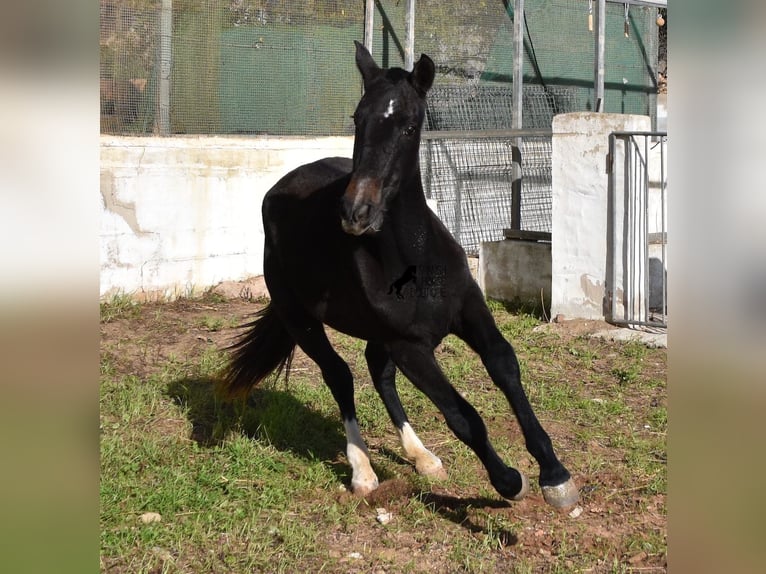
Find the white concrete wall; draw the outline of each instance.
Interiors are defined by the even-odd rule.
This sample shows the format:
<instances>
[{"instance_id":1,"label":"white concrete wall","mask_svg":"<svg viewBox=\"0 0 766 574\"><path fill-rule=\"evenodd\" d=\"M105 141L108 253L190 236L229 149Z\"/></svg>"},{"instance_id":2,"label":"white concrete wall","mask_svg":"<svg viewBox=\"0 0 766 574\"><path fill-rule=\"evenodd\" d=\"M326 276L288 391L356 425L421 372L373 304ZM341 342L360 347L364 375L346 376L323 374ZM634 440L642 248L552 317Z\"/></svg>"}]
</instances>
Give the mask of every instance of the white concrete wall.
<instances>
[{"instance_id":1,"label":"white concrete wall","mask_svg":"<svg viewBox=\"0 0 766 574\"><path fill-rule=\"evenodd\" d=\"M552 210L552 237L551 260L552 267L551 316L562 315L567 318L603 319L605 287L607 268L607 205L608 189L607 158L609 147L609 133L617 131L650 131L652 120L647 116L583 112L558 115L553 119ZM615 158L614 165L621 169L621 158Z\"/></svg>"},{"instance_id":2,"label":"white concrete wall","mask_svg":"<svg viewBox=\"0 0 766 574\"><path fill-rule=\"evenodd\" d=\"M127 293L146 298L168 298L201 291L222 281L243 279L262 274L263 240L261 205L265 193L285 174L296 167L323 157L352 155L353 138L187 137L159 138L101 136L101 162L100 295L105 298L117 293Z\"/></svg>"}]
</instances>

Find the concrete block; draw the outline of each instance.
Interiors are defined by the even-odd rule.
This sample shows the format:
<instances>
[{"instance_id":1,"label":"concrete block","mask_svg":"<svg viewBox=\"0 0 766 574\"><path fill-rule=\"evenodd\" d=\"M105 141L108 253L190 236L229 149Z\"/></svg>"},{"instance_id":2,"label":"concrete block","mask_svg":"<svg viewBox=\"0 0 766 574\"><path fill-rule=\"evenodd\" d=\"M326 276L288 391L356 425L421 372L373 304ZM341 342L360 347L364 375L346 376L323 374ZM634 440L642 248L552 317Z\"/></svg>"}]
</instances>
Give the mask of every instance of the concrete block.
<instances>
[{"instance_id":1,"label":"concrete block","mask_svg":"<svg viewBox=\"0 0 766 574\"><path fill-rule=\"evenodd\" d=\"M549 307L551 294L551 243L507 239L493 242L483 242L480 247L479 262L479 284L485 296L512 303Z\"/></svg>"}]
</instances>

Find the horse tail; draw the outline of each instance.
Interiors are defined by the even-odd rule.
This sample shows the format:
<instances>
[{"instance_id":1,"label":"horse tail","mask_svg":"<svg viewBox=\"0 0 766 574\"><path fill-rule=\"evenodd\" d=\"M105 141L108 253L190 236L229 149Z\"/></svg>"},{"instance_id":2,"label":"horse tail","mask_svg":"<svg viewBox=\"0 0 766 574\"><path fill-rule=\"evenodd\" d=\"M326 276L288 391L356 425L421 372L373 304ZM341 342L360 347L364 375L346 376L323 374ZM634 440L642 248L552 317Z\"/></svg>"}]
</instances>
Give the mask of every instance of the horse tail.
<instances>
[{"instance_id":1,"label":"horse tail","mask_svg":"<svg viewBox=\"0 0 766 574\"><path fill-rule=\"evenodd\" d=\"M273 305L269 305L258 313L255 320L241 327L250 329L234 343L227 348L231 353L229 366L219 386L220 393L229 398L246 396L251 389L275 371L278 377L284 369L286 378L288 376L295 346L295 342L286 329Z\"/></svg>"}]
</instances>

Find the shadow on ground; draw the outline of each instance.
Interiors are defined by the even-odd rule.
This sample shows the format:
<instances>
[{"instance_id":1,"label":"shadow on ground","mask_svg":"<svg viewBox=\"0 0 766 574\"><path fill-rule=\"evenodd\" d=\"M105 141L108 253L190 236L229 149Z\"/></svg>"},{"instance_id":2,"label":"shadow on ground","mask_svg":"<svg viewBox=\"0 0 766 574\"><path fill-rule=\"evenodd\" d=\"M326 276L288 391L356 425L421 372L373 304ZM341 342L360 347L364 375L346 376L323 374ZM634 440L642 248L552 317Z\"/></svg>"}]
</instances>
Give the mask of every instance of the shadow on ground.
<instances>
[{"instance_id":1,"label":"shadow on ground","mask_svg":"<svg viewBox=\"0 0 766 574\"><path fill-rule=\"evenodd\" d=\"M345 439L339 419L325 416L310 409L288 392L264 387L253 390L246 400L222 401L215 393L216 380L211 378L194 378L174 381L168 385L167 394L176 404L185 408L192 427L191 439L201 446L209 447L221 445L231 431L242 431L246 436L259 440L266 440L276 448L310 459L333 460L345 447Z\"/></svg>"},{"instance_id":2,"label":"shadow on ground","mask_svg":"<svg viewBox=\"0 0 766 574\"><path fill-rule=\"evenodd\" d=\"M491 508L496 509L507 508L511 505L507 501L494 499L476 497L462 498L430 492L421 494L419 498L427 507L432 508L434 512L475 534L489 534L488 529L474 522L469 513L469 509L484 508ZM506 546L514 545L519 541L515 533L505 529L496 529L493 534Z\"/></svg>"},{"instance_id":3,"label":"shadow on ground","mask_svg":"<svg viewBox=\"0 0 766 574\"><path fill-rule=\"evenodd\" d=\"M170 382L166 392L168 397L186 410L192 429L190 438L202 447L213 447L221 445L232 431L240 431L254 440L264 440L276 448L307 459L327 461L340 482L349 485L351 476L347 464L335 464L339 454L345 450L346 442L339 418L325 416L310 409L287 391L265 388L255 388L245 400L223 402L215 393L216 380L212 378L187 378ZM379 505L405 499L418 500L433 512L473 533L487 533L486 529L472 521L468 511L472 508L506 508L509 502L487 498L461 498L432 492L423 488L419 481L397 478L389 471L376 465L372 463L381 482L380 487L365 498L368 505ZM405 459L388 449L383 449L381 454L396 464L409 465ZM506 531L494 534L501 537L506 545L516 544L517 538L515 534Z\"/></svg>"},{"instance_id":4,"label":"shadow on ground","mask_svg":"<svg viewBox=\"0 0 766 574\"><path fill-rule=\"evenodd\" d=\"M472 534L491 535L505 546L515 545L518 541L517 535L509 530L488 525L480 525L475 511L485 509L507 509L512 505L507 501L501 499L482 497L459 497L435 492L431 489L423 488L422 484L418 485L419 480L410 480L403 478L393 478L381 482L379 488L364 497L368 507L393 507L407 505L411 501L418 501L431 512L465 529Z\"/></svg>"}]
</instances>

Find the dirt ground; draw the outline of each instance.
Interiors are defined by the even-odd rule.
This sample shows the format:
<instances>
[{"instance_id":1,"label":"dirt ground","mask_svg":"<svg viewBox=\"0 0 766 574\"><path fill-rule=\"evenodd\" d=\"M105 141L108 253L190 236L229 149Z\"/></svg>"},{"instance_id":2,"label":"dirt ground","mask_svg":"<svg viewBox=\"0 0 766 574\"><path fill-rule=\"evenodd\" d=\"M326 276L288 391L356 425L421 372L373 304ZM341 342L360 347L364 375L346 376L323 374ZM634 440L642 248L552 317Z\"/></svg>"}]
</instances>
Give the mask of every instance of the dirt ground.
<instances>
[{"instance_id":1,"label":"dirt ground","mask_svg":"<svg viewBox=\"0 0 766 574\"><path fill-rule=\"evenodd\" d=\"M438 513L449 519L446 526L481 534L475 513L509 515L520 525L518 531L508 534L500 554L510 559L522 553L527 561L541 566L533 571L548 571L548 559L559 552L563 544L572 544L571 536L575 535L577 552L597 556L602 552L606 559L587 570L572 570L595 572L666 572L666 494L648 492L640 485L608 467L593 470L581 469L577 478L582 498L575 509L557 511L544 504L538 490L512 508L504 503L489 504L453 487L434 486L429 499ZM101 351L119 352L118 371L143 377L166 361L196 356L212 346L223 348L237 332L231 325L240 324L264 304L242 298L223 300L219 297L212 300L201 299L181 300L171 303L144 303L138 316L118 318L101 324ZM391 478L370 496L366 508L383 506L395 515L412 497L410 482ZM559 335L564 350L576 339L607 328L605 323L594 321L572 321L540 325L537 329L551 330ZM422 553L424 571L442 572L449 567L411 534L398 531L394 549L385 552ZM370 547L380 543L380 531L372 527L367 534L356 532L352 540L342 531L328 533L331 551L344 558L352 547ZM624 399L630 408L638 411L665 404L667 400L664 391L653 396L625 389ZM664 349L652 349L642 376L665 380L666 354ZM594 343L598 356L589 368L596 372L608 372L614 355L607 340ZM616 452L605 437L592 440L587 446L588 452L610 459ZM560 422L543 420L550 434L561 438L572 434ZM654 533L661 544L659 549L648 549L640 543L631 544L630 539L640 540L648 533ZM520 469L535 474L530 459L518 461ZM294 364L299 367L308 364L306 357L298 354ZM566 452L571 447L565 440L557 445L557 451ZM221 325L205 325L211 316L222 319ZM619 545L619 567L615 565L614 545ZM569 373L575 377L589 377L588 373ZM561 538L561 530L569 533L569 541ZM339 500L352 494L339 492ZM382 567L373 572L393 572ZM508 423L508 432L519 433Z\"/></svg>"}]
</instances>

